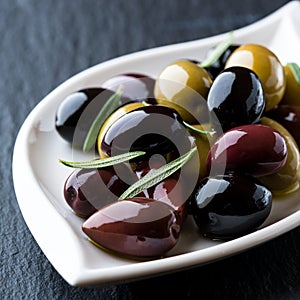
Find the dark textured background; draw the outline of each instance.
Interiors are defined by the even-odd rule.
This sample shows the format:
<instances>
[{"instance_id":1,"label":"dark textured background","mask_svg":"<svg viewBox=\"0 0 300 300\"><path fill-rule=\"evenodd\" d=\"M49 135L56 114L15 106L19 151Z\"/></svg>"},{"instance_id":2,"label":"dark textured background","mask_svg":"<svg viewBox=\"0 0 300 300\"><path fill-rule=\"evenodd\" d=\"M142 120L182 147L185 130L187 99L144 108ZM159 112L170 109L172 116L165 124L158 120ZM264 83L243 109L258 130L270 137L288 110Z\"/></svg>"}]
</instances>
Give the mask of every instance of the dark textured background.
<instances>
[{"instance_id":1,"label":"dark textured background","mask_svg":"<svg viewBox=\"0 0 300 300\"><path fill-rule=\"evenodd\" d=\"M300 299L300 227L261 246L222 261L165 276L124 284L107 286L96 289L75 288L70 286L60 277L47 260L32 237L24 222L15 197L11 177L11 160L14 142L19 128L33 107L48 93L67 78L88 67L111 58L124 54L161 45L196 39L227 31L246 25L263 17L288 2L281 0L264 1L258 0L219 1L165 0L130 0L126 1L116 0L76 0L72 1L62 0L0 0L0 99L1 103L0 118L1 145L0 150L0 185L1 189L0 208L1 255L0 276L0 299L183 299Z\"/></svg>"}]
</instances>

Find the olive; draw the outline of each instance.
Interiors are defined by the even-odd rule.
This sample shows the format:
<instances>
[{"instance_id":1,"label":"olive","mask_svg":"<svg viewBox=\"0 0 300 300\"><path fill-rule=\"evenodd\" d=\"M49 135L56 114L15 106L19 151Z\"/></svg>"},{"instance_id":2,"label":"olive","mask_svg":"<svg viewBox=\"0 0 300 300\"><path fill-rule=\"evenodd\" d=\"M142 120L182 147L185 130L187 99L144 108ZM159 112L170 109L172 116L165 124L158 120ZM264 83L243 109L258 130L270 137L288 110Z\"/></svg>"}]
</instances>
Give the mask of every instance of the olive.
<instances>
[{"instance_id":1,"label":"olive","mask_svg":"<svg viewBox=\"0 0 300 300\"><path fill-rule=\"evenodd\" d=\"M118 119L127 113L137 108L145 106L142 103L138 102L133 102L124 105L120 107L108 117L102 126L98 135L97 142L97 146L99 155L103 158L108 157L101 150L101 145L103 138L107 131L110 126Z\"/></svg>"},{"instance_id":2,"label":"olive","mask_svg":"<svg viewBox=\"0 0 300 300\"><path fill-rule=\"evenodd\" d=\"M268 113L267 116L275 120L286 128L293 137L297 144L299 148L300 146L300 129L299 131L300 125L300 106L284 105L279 105Z\"/></svg>"},{"instance_id":3,"label":"olive","mask_svg":"<svg viewBox=\"0 0 300 300\"><path fill-rule=\"evenodd\" d=\"M123 96L135 101L147 100L147 102L151 103L155 103L153 94L155 81L154 79L147 75L139 73L127 73L123 74L116 75L110 78L100 85L102 87L116 92L121 85Z\"/></svg>"},{"instance_id":4,"label":"olive","mask_svg":"<svg viewBox=\"0 0 300 300\"><path fill-rule=\"evenodd\" d=\"M213 144L215 140L214 136L211 136L208 132L207 134L198 132L193 130L189 130L189 131L193 138L192 142L197 148L197 154L199 155L194 155L182 168L186 177L188 182L192 178L197 177L197 181L207 176L208 174L206 166L206 159L210 149ZM200 130L209 132L211 129L211 124L207 123L200 125L194 125L192 126L198 130Z\"/></svg>"},{"instance_id":5,"label":"olive","mask_svg":"<svg viewBox=\"0 0 300 300\"><path fill-rule=\"evenodd\" d=\"M298 177L298 173L300 164L300 160L299 149L294 139L288 131L281 125L277 122L264 116L261 120L261 124L268 126L276 130L282 135L285 140L287 147L287 158L285 163L283 167L279 169L276 173L266 176L260 177L260 181L270 190L275 193L280 194L291 192L299 187Z\"/></svg>"},{"instance_id":6,"label":"olive","mask_svg":"<svg viewBox=\"0 0 300 300\"><path fill-rule=\"evenodd\" d=\"M191 201L191 213L196 224L201 232L204 236L216 239L231 239L251 232L261 225L266 219L269 216L272 204L272 194L267 188L257 182L250 176L234 173L222 175L218 175L214 177L208 177L203 179L196 191L194 196Z\"/></svg>"},{"instance_id":7,"label":"olive","mask_svg":"<svg viewBox=\"0 0 300 300\"><path fill-rule=\"evenodd\" d=\"M158 103L164 105L171 107L178 111L185 122L192 123L203 123L209 121L207 111L206 99L208 94L209 89L212 83L212 80L206 70L192 61L186 60L179 60L167 65L160 73L156 81L154 91L154 95Z\"/></svg>"},{"instance_id":8,"label":"olive","mask_svg":"<svg viewBox=\"0 0 300 300\"><path fill-rule=\"evenodd\" d=\"M182 223L186 218L188 210L188 199L191 192L186 189L187 187L177 174L175 173L166 178L162 181L154 186L147 189L137 196L142 197L150 198L155 200L164 202L173 208L178 214ZM139 164L139 168L135 170L135 174L137 175L137 179L141 179L143 177L147 174L152 172L160 167L165 164L165 160L159 159L155 155L150 158L149 163L144 162ZM141 164L143 166L141 169Z\"/></svg>"},{"instance_id":9,"label":"olive","mask_svg":"<svg viewBox=\"0 0 300 300\"><path fill-rule=\"evenodd\" d=\"M123 255L143 258L160 257L176 245L181 230L177 215L173 208L162 202L151 199L136 197L119 201L109 205L99 210L83 223L82 229L87 236L97 245Z\"/></svg>"},{"instance_id":10,"label":"olive","mask_svg":"<svg viewBox=\"0 0 300 300\"><path fill-rule=\"evenodd\" d=\"M61 103L58 108L56 114L55 126L57 131L62 138L75 146L82 147L88 131L92 123L105 103L115 92L101 88L90 88L74 92L66 97ZM128 99L122 98L120 103L124 103L128 102Z\"/></svg>"},{"instance_id":11,"label":"olive","mask_svg":"<svg viewBox=\"0 0 300 300\"><path fill-rule=\"evenodd\" d=\"M180 182L174 178L167 178L155 186L150 188L143 192L145 198L149 198L166 203L175 210L178 214L178 221L181 225L185 221L188 211L188 197L185 195L184 188Z\"/></svg>"},{"instance_id":12,"label":"olive","mask_svg":"<svg viewBox=\"0 0 300 300\"><path fill-rule=\"evenodd\" d=\"M257 124L253 124L236 127L226 132L215 142L210 151L207 158L207 167L213 174L217 171L219 175L223 170L238 171L242 173L248 173L256 177L272 174L279 170L285 164L287 156L287 147L284 138L276 131L268 126Z\"/></svg>"},{"instance_id":13,"label":"olive","mask_svg":"<svg viewBox=\"0 0 300 300\"><path fill-rule=\"evenodd\" d=\"M210 75L213 80L225 69L225 66L228 58L232 53L236 49L241 45L233 44L229 46L215 62L209 66L205 68ZM209 50L206 56L207 57L209 57L214 49L215 47Z\"/></svg>"},{"instance_id":14,"label":"olive","mask_svg":"<svg viewBox=\"0 0 300 300\"><path fill-rule=\"evenodd\" d=\"M88 217L98 209L117 200L118 197L130 186L122 180L121 180L119 176L123 178L128 178L129 170L124 166L119 166L117 175L113 167L109 167L100 169L78 169L72 172L65 182L64 187L64 197L67 203L76 214L84 218Z\"/></svg>"},{"instance_id":15,"label":"olive","mask_svg":"<svg viewBox=\"0 0 300 300\"><path fill-rule=\"evenodd\" d=\"M300 85L297 81L291 69L290 65L285 65L284 68L286 80L286 88L284 96L280 104L285 105L300 106Z\"/></svg>"},{"instance_id":16,"label":"olive","mask_svg":"<svg viewBox=\"0 0 300 300\"><path fill-rule=\"evenodd\" d=\"M154 154L167 154L170 152L179 152L179 154L183 154L190 150L189 136L182 123L182 119L176 111L169 107L158 105L147 106L141 107L129 112L117 120L110 126L105 134L101 143L101 150L105 155L110 156L125 153L129 151L145 151L147 155L143 156L143 160Z\"/></svg>"},{"instance_id":17,"label":"olive","mask_svg":"<svg viewBox=\"0 0 300 300\"><path fill-rule=\"evenodd\" d=\"M286 83L284 69L278 58L272 51L265 47L261 45L253 44L245 44L236 49L230 56L227 61L225 67L226 68L234 66L242 66L250 69L254 71L261 80L264 91L266 102L266 111L271 109L277 105L282 99L285 91Z\"/></svg>"},{"instance_id":18,"label":"olive","mask_svg":"<svg viewBox=\"0 0 300 300\"><path fill-rule=\"evenodd\" d=\"M219 74L213 83L208 95L207 103L209 112L215 112L212 116L212 121L215 125L220 124L223 130L226 131L237 126L255 123L259 121L264 111L265 105L265 100L262 85L260 80L254 72L247 68L237 66L228 68Z\"/></svg>"}]
</instances>

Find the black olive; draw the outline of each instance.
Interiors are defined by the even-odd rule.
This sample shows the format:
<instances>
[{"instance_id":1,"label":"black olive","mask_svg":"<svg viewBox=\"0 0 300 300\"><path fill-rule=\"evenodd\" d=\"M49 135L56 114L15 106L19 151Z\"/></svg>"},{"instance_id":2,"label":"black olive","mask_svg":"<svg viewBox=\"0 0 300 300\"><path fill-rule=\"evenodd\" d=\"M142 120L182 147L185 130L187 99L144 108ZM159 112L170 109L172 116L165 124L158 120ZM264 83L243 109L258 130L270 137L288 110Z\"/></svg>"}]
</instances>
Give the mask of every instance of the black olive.
<instances>
[{"instance_id":1,"label":"black olive","mask_svg":"<svg viewBox=\"0 0 300 300\"><path fill-rule=\"evenodd\" d=\"M227 60L232 53L238 48L240 47L240 45L232 44L234 45L230 45L216 61L211 65L205 68L208 72L210 76L214 79L225 69L225 67ZM214 49L215 48L212 48L208 51L207 56L208 58L209 56Z\"/></svg>"},{"instance_id":2,"label":"black olive","mask_svg":"<svg viewBox=\"0 0 300 300\"><path fill-rule=\"evenodd\" d=\"M110 126L103 138L101 145L101 149L104 154L108 156L116 155L130 151L144 151L147 153L147 157L143 155L143 160L154 154L160 154L164 155L175 151L177 155L186 153L190 149L191 145L187 131L183 125L182 120L178 113L173 109L165 106L157 105L153 105L139 108L129 112L120 118Z\"/></svg>"},{"instance_id":3,"label":"black olive","mask_svg":"<svg viewBox=\"0 0 300 300\"><path fill-rule=\"evenodd\" d=\"M74 146L82 147L84 141L93 121L105 103L114 93L113 91L102 88L88 88L73 93L66 97L59 106L56 113L55 126L57 131L62 138ZM122 97L120 101L120 106L130 101L129 99Z\"/></svg>"},{"instance_id":4,"label":"black olive","mask_svg":"<svg viewBox=\"0 0 300 300\"><path fill-rule=\"evenodd\" d=\"M270 191L259 183L252 177L235 173L230 173L223 175L218 175L214 177L208 177L202 180L191 201L191 213L200 231L204 236L217 239L228 239L237 237L248 233L254 230L264 222L270 213L272 202L272 195Z\"/></svg>"},{"instance_id":5,"label":"black olive","mask_svg":"<svg viewBox=\"0 0 300 300\"><path fill-rule=\"evenodd\" d=\"M213 83L208 95L207 103L209 111L213 112L212 117L212 121L216 126L221 124L223 132L239 125L244 125L256 123L260 120L265 108L265 101L264 94L261 82L257 75L249 69L244 67L232 67L225 70L219 74Z\"/></svg>"}]
</instances>

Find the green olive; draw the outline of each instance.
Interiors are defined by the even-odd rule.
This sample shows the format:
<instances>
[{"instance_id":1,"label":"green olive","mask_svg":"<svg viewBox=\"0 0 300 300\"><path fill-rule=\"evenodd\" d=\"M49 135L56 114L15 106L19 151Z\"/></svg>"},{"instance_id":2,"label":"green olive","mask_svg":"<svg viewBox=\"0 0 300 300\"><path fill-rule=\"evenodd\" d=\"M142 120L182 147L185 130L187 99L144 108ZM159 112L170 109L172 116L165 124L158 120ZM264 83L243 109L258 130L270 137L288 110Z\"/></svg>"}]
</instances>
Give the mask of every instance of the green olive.
<instances>
[{"instance_id":1,"label":"green olive","mask_svg":"<svg viewBox=\"0 0 300 300\"><path fill-rule=\"evenodd\" d=\"M166 66L159 75L155 83L154 94L157 101L160 104L172 107L180 114L184 121L192 124L198 122L203 123L208 121L208 117L206 101L209 90L212 83L212 79L204 68L200 67L197 63L186 60L180 60Z\"/></svg>"},{"instance_id":2,"label":"green olive","mask_svg":"<svg viewBox=\"0 0 300 300\"><path fill-rule=\"evenodd\" d=\"M297 82L295 77L289 65L285 65L284 68L286 79L286 88L284 96L280 104L291 105L296 106L300 106L300 84Z\"/></svg>"},{"instance_id":3,"label":"green olive","mask_svg":"<svg viewBox=\"0 0 300 300\"><path fill-rule=\"evenodd\" d=\"M197 148L198 152L198 156L194 155L187 164L183 167L188 177L194 178L197 176L199 181L208 175L206 165L206 161L208 153L212 145L215 140L215 138L209 135L200 133L189 129L189 133L193 136L194 140L192 141ZM207 131L211 130L211 125L208 123L200 125L193 125L194 128L201 130Z\"/></svg>"},{"instance_id":4,"label":"green olive","mask_svg":"<svg viewBox=\"0 0 300 300\"><path fill-rule=\"evenodd\" d=\"M241 66L246 67L250 69L255 72L260 79L263 87L265 96L266 104L266 111L267 111L275 107L283 98L286 86L286 81L284 69L282 65L276 55L271 51L267 48L263 46L255 44L245 44L236 49L227 60L225 67L226 68L234 66Z\"/></svg>"},{"instance_id":5,"label":"green olive","mask_svg":"<svg viewBox=\"0 0 300 300\"><path fill-rule=\"evenodd\" d=\"M97 146L99 155L103 158L107 157L107 156L101 149L101 144L104 136L108 129L114 122L127 113L145 105L139 102L135 102L133 103L129 103L120 107L108 117L102 126L97 139Z\"/></svg>"},{"instance_id":6,"label":"green olive","mask_svg":"<svg viewBox=\"0 0 300 300\"><path fill-rule=\"evenodd\" d=\"M278 131L284 138L286 142L287 148L287 159L285 165L275 173L270 175L266 176L260 178L261 182L275 194L283 194L291 192L296 190L299 186L299 182L298 178L300 163L299 158L300 160L299 150L297 145L294 139L288 131L281 125L275 121L264 116L261 120L262 124L270 127Z\"/></svg>"}]
</instances>

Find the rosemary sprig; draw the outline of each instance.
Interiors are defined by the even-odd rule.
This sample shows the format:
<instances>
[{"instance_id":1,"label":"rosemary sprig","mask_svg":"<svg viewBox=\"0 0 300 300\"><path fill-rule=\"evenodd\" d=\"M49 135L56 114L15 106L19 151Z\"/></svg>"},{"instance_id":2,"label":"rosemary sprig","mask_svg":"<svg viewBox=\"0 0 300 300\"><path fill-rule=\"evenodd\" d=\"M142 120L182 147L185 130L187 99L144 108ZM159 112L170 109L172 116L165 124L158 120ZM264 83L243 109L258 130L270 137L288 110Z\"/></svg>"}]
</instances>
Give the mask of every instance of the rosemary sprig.
<instances>
[{"instance_id":1,"label":"rosemary sprig","mask_svg":"<svg viewBox=\"0 0 300 300\"><path fill-rule=\"evenodd\" d=\"M300 84L300 68L298 64L293 62L289 63L286 65L289 67L293 74L295 79L299 86Z\"/></svg>"},{"instance_id":2,"label":"rosemary sprig","mask_svg":"<svg viewBox=\"0 0 300 300\"><path fill-rule=\"evenodd\" d=\"M120 201L127 198L131 198L137 195L141 192L150 187L160 182L171 175L179 169L188 162L197 150L197 148L195 147L190 150L190 151L176 159L161 167L147 174L128 188L119 198Z\"/></svg>"},{"instance_id":3,"label":"rosemary sprig","mask_svg":"<svg viewBox=\"0 0 300 300\"><path fill-rule=\"evenodd\" d=\"M201 67L205 68L210 66L220 58L221 56L228 48L232 43L233 39L233 32L230 32L227 39L217 45L208 57L201 62L200 65Z\"/></svg>"},{"instance_id":4,"label":"rosemary sprig","mask_svg":"<svg viewBox=\"0 0 300 300\"><path fill-rule=\"evenodd\" d=\"M122 86L120 86L116 92L109 98L103 106L94 120L88 132L83 145L83 151L86 152L90 150L95 144L98 136L98 134L103 124L108 117L118 108L120 104L120 100L122 96Z\"/></svg>"},{"instance_id":5,"label":"rosemary sprig","mask_svg":"<svg viewBox=\"0 0 300 300\"><path fill-rule=\"evenodd\" d=\"M133 151L135 152L130 152L123 154L117 155L112 157L97 159L89 161L81 162L73 162L62 160L61 159L58 161L66 166L74 168L90 169L97 168L102 168L118 164L123 162L127 162L129 160L146 154L146 152L140 151Z\"/></svg>"}]
</instances>

